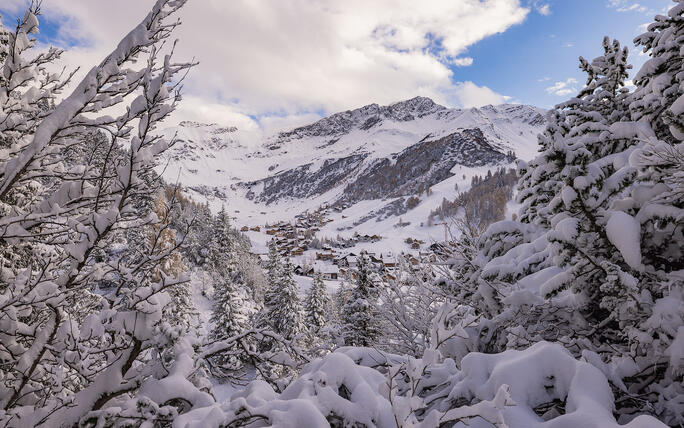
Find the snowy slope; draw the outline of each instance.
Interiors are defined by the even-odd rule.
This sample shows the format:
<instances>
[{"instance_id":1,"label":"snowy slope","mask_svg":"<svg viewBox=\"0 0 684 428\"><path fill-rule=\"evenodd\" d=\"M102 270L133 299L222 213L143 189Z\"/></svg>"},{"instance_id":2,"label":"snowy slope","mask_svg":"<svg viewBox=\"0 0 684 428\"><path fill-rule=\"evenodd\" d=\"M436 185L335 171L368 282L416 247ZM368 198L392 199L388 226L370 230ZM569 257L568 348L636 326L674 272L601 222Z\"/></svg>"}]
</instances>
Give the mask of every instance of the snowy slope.
<instances>
[{"instance_id":1,"label":"snowy slope","mask_svg":"<svg viewBox=\"0 0 684 428\"><path fill-rule=\"evenodd\" d=\"M332 213L333 222L326 225L319 233L330 237L358 232L397 235L400 242L407 236L439 239L443 234L441 227L421 227L427 216L445 197L453 199L457 190L466 190L473 174L486 174L488 169L511 163L511 154L528 161L537 151L536 135L544 128L544 110L529 106L508 104L467 109L449 109L421 96L389 106L369 105L358 109L334 114L309 125L267 136L262 136L237 129L187 122L163 131L168 137L175 135L182 140L167 152L163 174L168 181L179 181L196 200L208 201L215 210L224 205L236 219L236 224L253 226L281 220L290 220L305 210L315 210L322 204L336 204L345 211ZM418 206L411 210L399 207L409 195L416 194L421 185L428 185L432 191L430 196L423 195ZM407 225L398 233L394 226L400 217ZM267 238L257 233L250 233L258 244Z\"/></svg>"}]
</instances>

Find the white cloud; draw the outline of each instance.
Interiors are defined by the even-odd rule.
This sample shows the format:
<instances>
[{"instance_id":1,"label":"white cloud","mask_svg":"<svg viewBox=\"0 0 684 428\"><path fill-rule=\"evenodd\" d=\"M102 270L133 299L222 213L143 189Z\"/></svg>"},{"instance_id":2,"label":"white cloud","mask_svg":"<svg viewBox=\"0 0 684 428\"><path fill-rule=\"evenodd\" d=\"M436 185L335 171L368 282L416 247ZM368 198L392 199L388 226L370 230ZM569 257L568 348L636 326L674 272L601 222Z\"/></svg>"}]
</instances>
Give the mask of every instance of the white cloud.
<instances>
[{"instance_id":1,"label":"white cloud","mask_svg":"<svg viewBox=\"0 0 684 428\"><path fill-rule=\"evenodd\" d=\"M240 108L236 106L210 102L198 97L185 95L177 110L178 114L185 120L190 120L203 123L217 123L230 124L237 127L242 130L257 130L259 127L258 123L247 114L240 112Z\"/></svg>"},{"instance_id":2,"label":"white cloud","mask_svg":"<svg viewBox=\"0 0 684 428\"><path fill-rule=\"evenodd\" d=\"M451 103L458 105L464 108L479 107L486 105L496 105L504 103L510 100L511 98L497 93L486 86L479 86L470 81L465 81L455 86L450 92Z\"/></svg>"},{"instance_id":3,"label":"white cloud","mask_svg":"<svg viewBox=\"0 0 684 428\"><path fill-rule=\"evenodd\" d=\"M469 66L473 64L473 58L469 57L459 57L461 58L456 58L449 62L453 65L460 66Z\"/></svg>"},{"instance_id":4,"label":"white cloud","mask_svg":"<svg viewBox=\"0 0 684 428\"><path fill-rule=\"evenodd\" d=\"M536 8L537 12L541 14L542 15L547 16L551 14L550 4L544 4L540 6L537 6Z\"/></svg>"},{"instance_id":5,"label":"white cloud","mask_svg":"<svg viewBox=\"0 0 684 428\"><path fill-rule=\"evenodd\" d=\"M651 16L657 13L657 11L646 6L638 3L633 3L629 0L608 0L608 7L614 8L618 12L636 12Z\"/></svg>"},{"instance_id":6,"label":"white cloud","mask_svg":"<svg viewBox=\"0 0 684 428\"><path fill-rule=\"evenodd\" d=\"M633 4L628 6L620 7L616 9L619 12L629 12L629 11L646 12L648 8L637 3L636 3Z\"/></svg>"},{"instance_id":7,"label":"white cloud","mask_svg":"<svg viewBox=\"0 0 684 428\"><path fill-rule=\"evenodd\" d=\"M569 78L564 81L557 81L551 86L545 89L547 93L559 96L566 96L577 92L577 88L574 86L577 84L577 80L574 78Z\"/></svg>"},{"instance_id":8,"label":"white cloud","mask_svg":"<svg viewBox=\"0 0 684 428\"><path fill-rule=\"evenodd\" d=\"M569 43L564 43L562 46L562 47L567 48L573 47L574 45L574 43L568 42Z\"/></svg>"},{"instance_id":9,"label":"white cloud","mask_svg":"<svg viewBox=\"0 0 684 428\"><path fill-rule=\"evenodd\" d=\"M373 102L387 103L421 94L443 103L452 102L454 92L462 91L468 103L475 103L470 94L471 82L454 83L451 67L472 65L473 58L460 56L474 43L523 21L529 12L518 0L427 0L419 2L412 0L346 0L342 2L329 2L322 0L202 0L189 2L179 13L184 24L173 34L180 39L176 54L178 59L196 58L201 63L190 74L185 86L186 102L193 105L179 111L185 116L198 116L199 106L205 106L201 115L213 116L212 121L227 123L234 120L249 126L244 117L297 117L314 112L332 112L360 106ZM127 31L139 22L153 4L152 0L51 0L43 3L44 15L61 24L60 39L79 42L77 48L71 49L64 56L67 66L83 65L85 69L100 61ZM501 96L485 88L478 93L489 100Z\"/></svg>"},{"instance_id":10,"label":"white cloud","mask_svg":"<svg viewBox=\"0 0 684 428\"><path fill-rule=\"evenodd\" d=\"M539 82L543 82L548 81L552 78L548 77L543 77L539 79L536 80Z\"/></svg>"},{"instance_id":11,"label":"white cloud","mask_svg":"<svg viewBox=\"0 0 684 428\"><path fill-rule=\"evenodd\" d=\"M530 7L534 9L535 11L541 15L546 16L552 15L551 14L551 9L550 5L547 1L543 0L530 0Z\"/></svg>"}]
</instances>

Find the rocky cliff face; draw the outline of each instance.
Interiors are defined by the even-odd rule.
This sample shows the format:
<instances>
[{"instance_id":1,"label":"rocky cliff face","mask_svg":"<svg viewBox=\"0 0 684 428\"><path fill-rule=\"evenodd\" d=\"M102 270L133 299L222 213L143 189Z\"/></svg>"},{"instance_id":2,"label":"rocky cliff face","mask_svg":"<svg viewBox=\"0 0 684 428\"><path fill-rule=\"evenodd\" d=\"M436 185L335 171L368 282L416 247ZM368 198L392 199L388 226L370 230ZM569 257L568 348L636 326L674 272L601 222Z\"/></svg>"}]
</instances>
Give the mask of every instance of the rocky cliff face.
<instances>
[{"instance_id":1,"label":"rocky cliff face","mask_svg":"<svg viewBox=\"0 0 684 428\"><path fill-rule=\"evenodd\" d=\"M311 163L294 168L264 179L240 184L248 190L246 195L251 200L268 204L287 198L294 199L303 199L319 196L338 187L342 189L331 201L332 205L339 204L348 206L362 200L383 199L413 195L452 176L451 170L457 165L468 167L495 165L512 162L515 158L512 152L505 153L491 144L478 127L453 133L438 139L425 139L399 152L383 158L369 159L369 153L353 155L337 159L329 159L316 169Z\"/></svg>"},{"instance_id":2,"label":"rocky cliff face","mask_svg":"<svg viewBox=\"0 0 684 428\"><path fill-rule=\"evenodd\" d=\"M268 204L287 198L294 199L303 199L318 196L333 189L346 181L360 169L367 154L359 154L337 159L325 160L320 168L314 169L310 163L285 171L264 179L247 183L242 183L238 185L248 189L246 196L250 199Z\"/></svg>"}]
</instances>

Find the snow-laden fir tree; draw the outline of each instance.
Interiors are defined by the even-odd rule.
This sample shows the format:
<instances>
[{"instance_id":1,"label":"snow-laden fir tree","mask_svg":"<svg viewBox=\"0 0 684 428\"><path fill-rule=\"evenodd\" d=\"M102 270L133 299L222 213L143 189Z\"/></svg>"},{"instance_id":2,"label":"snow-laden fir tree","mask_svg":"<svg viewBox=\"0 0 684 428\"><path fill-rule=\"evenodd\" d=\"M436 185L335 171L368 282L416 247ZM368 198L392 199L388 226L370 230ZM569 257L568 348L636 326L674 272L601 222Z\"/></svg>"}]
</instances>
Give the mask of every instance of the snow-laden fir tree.
<instances>
[{"instance_id":1,"label":"snow-laden fir tree","mask_svg":"<svg viewBox=\"0 0 684 428\"><path fill-rule=\"evenodd\" d=\"M268 255L268 262L266 267L268 284L269 289L273 289L282 274L283 267L282 264L282 260L275 240L271 240L268 245L269 252Z\"/></svg>"},{"instance_id":2,"label":"snow-laden fir tree","mask_svg":"<svg viewBox=\"0 0 684 428\"><path fill-rule=\"evenodd\" d=\"M640 372L628 381L629 394L642 394L651 404L629 401L635 407L657 414L670 425L684 425L684 326L684 279L681 274L684 264L684 156L684 21L684 2L678 0L666 15L659 15L635 41L649 57L634 78L636 89L629 97L629 109L633 123L615 131L637 142L637 147L629 158L630 165L639 169L637 184L625 195L614 204L614 208L630 214L631 227L638 239L628 239L624 223L615 223L609 235L621 252L631 249L635 256L640 254L639 299L638 313L626 327L626 334L630 339L630 354L635 356ZM649 377L645 373L654 365L661 369Z\"/></svg>"},{"instance_id":3,"label":"snow-laden fir tree","mask_svg":"<svg viewBox=\"0 0 684 428\"><path fill-rule=\"evenodd\" d=\"M623 87L630 67L627 63L627 49L606 37L603 41L604 54L590 62L580 56L580 67L587 75L586 85L577 96L559 105L547 115L548 125L539 139L541 154L527 165L521 162L519 166L520 180L518 200L522 205L520 219L522 223L540 226L542 230L552 229L561 218L558 214L567 211L567 203L574 193L578 194L573 210L584 220L578 225L594 230L587 235L589 245L594 245L598 248L606 248L605 243L590 237L599 227L593 219L597 213L591 213L610 202L606 197L595 197L602 192L618 192L628 184L630 177L615 178L611 181L603 181L612 174L611 165L602 165L600 160L612 154L625 151L631 143L612 138L609 131L611 124L624 120L628 115L626 103L627 90ZM529 242L538 238L540 229L524 225L516 228L498 226L502 235L500 240L496 235L500 232L495 228L489 231L487 241L494 242L488 250L488 257L495 257L523 242ZM508 282L549 267L552 255L540 242L534 255L519 263L515 278L505 278ZM555 239L559 246L569 245L567 257L573 257L578 254L571 240L567 241ZM585 270L586 260L575 264L577 271L598 273L590 268ZM572 274L566 278L572 282Z\"/></svg>"},{"instance_id":4,"label":"snow-laden fir tree","mask_svg":"<svg viewBox=\"0 0 684 428\"><path fill-rule=\"evenodd\" d=\"M266 315L269 311L269 308L273 306L278 302L281 277L283 276L283 263L277 247L275 241L271 240L268 245L269 251L266 269L266 289L264 293L263 310L256 316L256 325L261 328L271 328L271 322Z\"/></svg>"},{"instance_id":5,"label":"snow-laden fir tree","mask_svg":"<svg viewBox=\"0 0 684 428\"><path fill-rule=\"evenodd\" d=\"M283 264L273 241L270 246L267 280L268 285L264 295L264 304L260 312L255 317L254 323L257 330L275 333L278 336L266 335L262 336L256 344L256 348L264 355L278 355L284 352L296 358L299 351L294 349L301 340L303 333L307 332L304 322L304 311L299 296L299 287L293 277L293 267L289 259ZM281 388L286 384L286 380L294 373L291 367L267 357L266 359L255 363L260 376Z\"/></svg>"},{"instance_id":6,"label":"snow-laden fir tree","mask_svg":"<svg viewBox=\"0 0 684 428\"><path fill-rule=\"evenodd\" d=\"M270 330L280 335L287 340L294 339L305 331L304 320L304 314L299 295L299 287L293 277L293 266L289 259L280 266L275 265L281 262L278 256L273 266L275 273L279 273L280 277L276 278L271 284L265 295L264 308L261 318Z\"/></svg>"},{"instance_id":7,"label":"snow-laden fir tree","mask_svg":"<svg viewBox=\"0 0 684 428\"><path fill-rule=\"evenodd\" d=\"M597 324L603 323L614 308L614 299L622 297L625 289L632 287L632 280L626 277L634 274L631 260L624 260L625 255L615 251L605 231L611 213L610 208L615 196L623 192L635 181L636 169L624 164L634 143L631 139L616 138L610 127L628 116L625 99L627 90L623 88L627 73L627 49L622 49L619 43L605 38L603 43L604 55L589 62L580 57L581 68L587 73L587 83L577 97L559 106L564 111L569 133L541 156L543 160L537 168L545 169L548 163L562 166L559 174L548 178L559 182L560 191L550 202L545 214L552 229L548 236L565 270L543 283L542 294L553 295L566 288L588 296L587 316Z\"/></svg>"},{"instance_id":8,"label":"snow-laden fir tree","mask_svg":"<svg viewBox=\"0 0 684 428\"><path fill-rule=\"evenodd\" d=\"M342 279L339 284L338 288L333 295L332 300L334 306L335 312L335 318L338 323L343 319L343 310L351 294L351 288L347 279Z\"/></svg>"},{"instance_id":9,"label":"snow-laden fir tree","mask_svg":"<svg viewBox=\"0 0 684 428\"><path fill-rule=\"evenodd\" d=\"M213 329L210 334L210 339L215 341L227 339L241 334L248 328L249 312L254 306L246 289L240 261L241 257L240 252L246 252L241 243L241 237L235 229L231 227L230 220L226 210L223 206L218 214L208 222L211 232L206 242L208 263L206 267L210 270L214 285L213 298L213 309L211 319ZM243 367L244 350L240 347L244 344L249 345L250 341L246 341L241 344L235 343L233 347L228 348L210 361L212 372L220 377L237 376L236 372Z\"/></svg>"},{"instance_id":10,"label":"snow-laden fir tree","mask_svg":"<svg viewBox=\"0 0 684 428\"><path fill-rule=\"evenodd\" d=\"M194 265L202 268L208 261L210 244L216 236L213 233L213 218L208 205L195 205L192 210L191 215L194 219L193 226L186 239L186 244L184 248L184 252L188 261Z\"/></svg>"},{"instance_id":11,"label":"snow-laden fir tree","mask_svg":"<svg viewBox=\"0 0 684 428\"><path fill-rule=\"evenodd\" d=\"M239 273L233 273L217 279L214 286L212 315L210 321L213 325L213 329L210 334L210 340L216 340L228 339L243 333L248 327L249 317L247 311L249 298L242 285L242 280ZM236 342L235 346L230 347L210 360L211 373L219 377L236 377L240 375L238 371L243 367L244 352Z\"/></svg>"},{"instance_id":12,"label":"snow-laden fir tree","mask_svg":"<svg viewBox=\"0 0 684 428\"><path fill-rule=\"evenodd\" d=\"M377 298L376 280L371 269L371 263L365 251L358 258L358 265L356 273L356 283L352 289L349 297L343 308L342 330L344 337L345 345L371 347L376 345L381 332L380 328Z\"/></svg>"},{"instance_id":13,"label":"snow-laden fir tree","mask_svg":"<svg viewBox=\"0 0 684 428\"><path fill-rule=\"evenodd\" d=\"M236 268L237 234L233 232L228 214L224 206L213 220L211 229L212 237L208 250L208 258L214 269L218 271L219 277L226 273L230 273L234 272Z\"/></svg>"},{"instance_id":14,"label":"snow-laden fir tree","mask_svg":"<svg viewBox=\"0 0 684 428\"><path fill-rule=\"evenodd\" d=\"M646 263L668 273L684 269L684 250L681 244L682 232L681 210L684 206L684 111L684 56L681 49L684 32L683 17L684 3L680 1L666 16L659 15L648 27L646 32L635 39L636 44L643 47L643 51L651 57L633 78L637 88L628 100L632 120L641 123L647 122L655 135L633 158L634 162L640 169L640 183L641 201L633 201L641 205L639 220L642 226L642 241L645 248L641 251Z\"/></svg>"},{"instance_id":15,"label":"snow-laden fir tree","mask_svg":"<svg viewBox=\"0 0 684 428\"><path fill-rule=\"evenodd\" d=\"M332 310L332 302L327 292L321 273L315 274L311 288L307 292L304 305L305 311L306 326L312 334L316 334L323 327L329 323Z\"/></svg>"},{"instance_id":16,"label":"snow-laden fir tree","mask_svg":"<svg viewBox=\"0 0 684 428\"><path fill-rule=\"evenodd\" d=\"M485 350L499 350L509 347L525 347L542 339L560 341L569 349L588 358L604 371L621 374L611 380L618 396L617 411L625 421L640 412L652 413L670 424L682 424L684 357L681 345L684 341L681 268L683 257L682 151L681 116L683 72L681 50L684 4L678 1L666 16L660 16L637 41L651 57L633 79L637 89L631 94L622 87L627 76L626 51L616 42L604 41L604 55L590 62L580 59L581 67L588 75L587 83L578 96L562 104L551 113L549 127L540 140L542 153L528 165L521 165L521 222L494 223L480 240L481 253L472 259L475 267L470 277L479 290L489 290L472 296L487 303L489 321L477 323L487 335L466 345Z\"/></svg>"}]
</instances>

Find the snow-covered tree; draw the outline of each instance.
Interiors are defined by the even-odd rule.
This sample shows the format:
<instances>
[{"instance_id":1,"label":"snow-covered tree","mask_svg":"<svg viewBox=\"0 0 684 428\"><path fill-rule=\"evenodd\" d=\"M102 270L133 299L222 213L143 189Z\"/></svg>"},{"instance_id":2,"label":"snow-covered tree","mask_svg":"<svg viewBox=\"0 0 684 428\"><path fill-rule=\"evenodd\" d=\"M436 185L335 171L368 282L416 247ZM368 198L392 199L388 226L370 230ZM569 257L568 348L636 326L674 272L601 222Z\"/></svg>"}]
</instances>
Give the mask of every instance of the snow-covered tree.
<instances>
[{"instance_id":1,"label":"snow-covered tree","mask_svg":"<svg viewBox=\"0 0 684 428\"><path fill-rule=\"evenodd\" d=\"M236 273L218 279L214 288L212 316L210 320L214 326L209 338L216 341L230 338L243 334L248 327L249 315L246 310L250 307L247 303L248 297L243 287L240 275ZM209 361L212 373L219 377L239 377L238 371L242 368L245 356L239 344L235 343L235 347L227 349Z\"/></svg>"},{"instance_id":2,"label":"snow-covered tree","mask_svg":"<svg viewBox=\"0 0 684 428\"><path fill-rule=\"evenodd\" d=\"M323 327L329 323L332 310L332 302L327 292L325 284L320 273L317 273L314 277L312 286L307 292L304 305L306 324L312 334L316 334Z\"/></svg>"},{"instance_id":3,"label":"snow-covered tree","mask_svg":"<svg viewBox=\"0 0 684 428\"><path fill-rule=\"evenodd\" d=\"M220 271L233 272L235 269L237 246L239 245L237 241L237 234L233 231L227 211L223 207L213 220L211 227L211 231L213 235L209 247L209 253L208 257L214 269Z\"/></svg>"},{"instance_id":4,"label":"snow-covered tree","mask_svg":"<svg viewBox=\"0 0 684 428\"><path fill-rule=\"evenodd\" d=\"M283 267L281 257L276 244L274 240L269 242L268 247L269 251L268 256L268 263L266 267L267 273L267 277L269 288L274 288L274 285L279 279L282 274Z\"/></svg>"},{"instance_id":5,"label":"snow-covered tree","mask_svg":"<svg viewBox=\"0 0 684 428\"><path fill-rule=\"evenodd\" d=\"M265 295L264 310L260 316L264 323L272 331L280 335L287 340L291 340L295 338L305 331L304 322L304 313L299 296L299 287L293 277L293 267L289 259L280 268L276 265L280 260L277 256L273 265L273 270L280 273L281 276L271 284Z\"/></svg>"},{"instance_id":6,"label":"snow-covered tree","mask_svg":"<svg viewBox=\"0 0 684 428\"><path fill-rule=\"evenodd\" d=\"M380 334L379 314L377 304L378 295L376 279L371 271L370 261L366 253L362 253L358 258L356 283L343 309L343 324L342 329L346 345L371 347L376 345Z\"/></svg>"},{"instance_id":7,"label":"snow-covered tree","mask_svg":"<svg viewBox=\"0 0 684 428\"><path fill-rule=\"evenodd\" d=\"M428 344L433 319L436 315L438 310L445 300L445 292L435 282L428 267L417 267L415 270L406 257L398 257L398 267L395 271L396 279L390 278L379 286L380 301L379 314L383 322L382 335L379 341L383 350L399 354L411 355L417 357L422 356Z\"/></svg>"},{"instance_id":8,"label":"snow-covered tree","mask_svg":"<svg viewBox=\"0 0 684 428\"><path fill-rule=\"evenodd\" d=\"M487 305L473 305L483 318L473 329L479 340L469 344L485 351L524 347L541 340L557 340L578 354L592 355L591 362L607 373L620 370L621 375L610 379L620 398L617 412L627 418L638 412L649 412L671 424L682 423L682 359L678 344L684 338L681 276L676 273L682 267L682 195L680 114L676 114L682 94L682 68L681 51L683 3L678 1L666 16L660 16L637 41L651 57L633 79L637 89L631 94L622 86L627 76L626 51L617 43L604 39L604 54L590 62L580 59L581 67L588 75L587 83L578 96L558 106L549 116L549 126L540 138L541 152L529 165L521 164L520 200L522 204L520 221L495 222L479 240L480 251L473 259L468 288L493 292L471 294ZM632 364L630 370L622 370L626 360ZM633 397L647 397L641 402Z\"/></svg>"},{"instance_id":9,"label":"snow-covered tree","mask_svg":"<svg viewBox=\"0 0 684 428\"><path fill-rule=\"evenodd\" d=\"M13 265L3 264L0 291L0 353L3 380L0 386L0 420L3 425L45 426L108 425L129 421L168 421L182 410L173 403L207 404L212 401L193 363L193 349L189 342L163 321L163 310L171 302L167 290L185 279L161 273L156 281L154 275L172 252L150 247L141 257L105 260L98 255L112 243L118 232L159 222L154 214L140 219L135 204L138 197L155 192L145 178L155 165L154 158L172 143L154 134L157 124L170 114L178 100L181 77L193 64L173 62L171 51L159 61L159 49L179 22L169 19L185 2L181 0L159 0L141 23L131 31L101 63L90 70L71 93L58 102L56 96L69 79L47 71L47 64L60 57L56 48L26 59L33 44L31 34L37 31L36 10L29 11L9 37L7 55L3 57L0 87L0 136L4 150L0 153L0 240L5 249L15 248L27 257ZM85 143L95 130L104 133L111 155L91 164L86 160L65 167L65 148ZM107 275L117 286L96 294L89 289ZM88 305L74 305L87 299Z\"/></svg>"},{"instance_id":10,"label":"snow-covered tree","mask_svg":"<svg viewBox=\"0 0 684 428\"><path fill-rule=\"evenodd\" d=\"M196 205L192 207L190 216L194 219L193 226L185 241L184 252L187 260L194 265L202 267L208 262L209 252L208 243L211 243L215 237L213 233L213 220L212 215L207 205Z\"/></svg>"}]
</instances>

